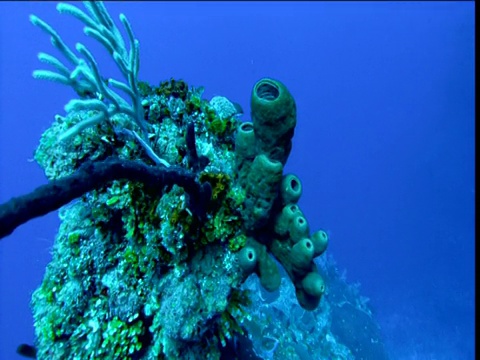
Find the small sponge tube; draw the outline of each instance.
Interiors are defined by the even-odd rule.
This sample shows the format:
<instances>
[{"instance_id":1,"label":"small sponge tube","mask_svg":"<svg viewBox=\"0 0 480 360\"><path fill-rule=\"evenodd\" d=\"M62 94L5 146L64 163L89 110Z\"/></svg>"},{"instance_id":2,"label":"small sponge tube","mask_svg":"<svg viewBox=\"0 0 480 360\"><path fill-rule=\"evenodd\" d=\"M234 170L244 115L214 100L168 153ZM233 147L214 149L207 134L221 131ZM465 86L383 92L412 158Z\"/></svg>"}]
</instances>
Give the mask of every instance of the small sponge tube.
<instances>
[{"instance_id":1,"label":"small sponge tube","mask_svg":"<svg viewBox=\"0 0 480 360\"><path fill-rule=\"evenodd\" d=\"M242 159L249 159L253 160L256 154L255 136L252 122L244 122L238 127L235 138L235 150L236 156Z\"/></svg>"},{"instance_id":2,"label":"small sponge tube","mask_svg":"<svg viewBox=\"0 0 480 360\"><path fill-rule=\"evenodd\" d=\"M296 175L292 174L287 174L283 176L280 189L280 194L283 204L293 203L297 203L302 193L302 186L300 180Z\"/></svg>"},{"instance_id":3,"label":"small sponge tube","mask_svg":"<svg viewBox=\"0 0 480 360\"><path fill-rule=\"evenodd\" d=\"M318 306L320 302L322 296L325 291L325 284L323 279L317 271L312 271L307 274L302 280L298 287L296 284L296 296L299 303L301 307L305 309L310 311L315 310Z\"/></svg>"},{"instance_id":4,"label":"small sponge tube","mask_svg":"<svg viewBox=\"0 0 480 360\"><path fill-rule=\"evenodd\" d=\"M291 249L290 258L292 266L292 270L297 274L306 274L310 270L311 266L311 262L313 258L314 252L314 248L313 244L310 239L304 238L296 243Z\"/></svg>"},{"instance_id":5,"label":"small sponge tube","mask_svg":"<svg viewBox=\"0 0 480 360\"><path fill-rule=\"evenodd\" d=\"M295 243L306 237L308 237L309 233L309 226L307 221L305 217L299 214L295 215L297 216L294 216L290 224L289 229L289 233L291 240Z\"/></svg>"},{"instance_id":6,"label":"small sponge tube","mask_svg":"<svg viewBox=\"0 0 480 360\"><path fill-rule=\"evenodd\" d=\"M314 252L314 257L316 257L324 253L327 248L328 244L328 236L326 232L322 230L318 230L312 234L310 238L314 246L315 251Z\"/></svg>"},{"instance_id":7,"label":"small sponge tube","mask_svg":"<svg viewBox=\"0 0 480 360\"><path fill-rule=\"evenodd\" d=\"M306 293L309 295L316 297L320 297L324 294L325 290L325 284L323 279L319 273L315 271L311 271L313 272L310 272L303 278L302 282L302 286Z\"/></svg>"},{"instance_id":8,"label":"small sponge tube","mask_svg":"<svg viewBox=\"0 0 480 360\"><path fill-rule=\"evenodd\" d=\"M298 215L303 215L297 204L288 204L283 207L281 212L278 215L275 221L274 226L274 232L282 237L288 235L292 220Z\"/></svg>"}]
</instances>

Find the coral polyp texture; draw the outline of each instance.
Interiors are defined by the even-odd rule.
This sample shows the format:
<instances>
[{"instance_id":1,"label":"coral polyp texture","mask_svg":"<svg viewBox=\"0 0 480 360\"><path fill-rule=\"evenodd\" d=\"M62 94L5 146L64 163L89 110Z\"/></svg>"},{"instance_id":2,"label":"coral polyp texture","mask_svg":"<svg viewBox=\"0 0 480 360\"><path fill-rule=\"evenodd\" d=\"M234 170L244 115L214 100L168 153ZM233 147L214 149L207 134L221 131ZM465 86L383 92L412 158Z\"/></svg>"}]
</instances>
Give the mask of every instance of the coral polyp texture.
<instances>
[{"instance_id":1,"label":"coral polyp texture","mask_svg":"<svg viewBox=\"0 0 480 360\"><path fill-rule=\"evenodd\" d=\"M294 289L296 304L282 312L293 311L329 319L332 306L323 296L328 290L329 279L317 269L318 258L326 251L328 234L320 229L312 230L298 203L303 191L300 178L285 172L284 167L292 148L292 139L297 121L295 100L284 84L266 77L254 84L251 99L251 122L241 122L238 107L222 96L204 100L201 87L194 87L179 79L168 79L155 86L138 80L139 48L130 24L123 14L119 18L128 36L126 41L101 2L85 2L86 12L73 5L59 4L57 10L75 17L86 25L85 32L106 47L125 80L102 79L99 65L84 45L76 45L79 56L65 44L55 30L36 16L31 17L32 22L50 35L54 45L71 66L51 55L40 54L38 58L55 69L34 71L34 77L55 81L72 87L80 97L66 104L66 116L58 116L41 138L34 157L51 181L72 175L86 162L100 162L111 158L140 162L149 166L187 171L199 185L208 185L208 197L203 214L195 209L196 201L182 182L154 185L128 179L112 180L88 192L59 210L61 223L43 281L32 297L38 359L220 359L233 354L238 358L254 358L303 359L309 351L312 358L348 358L361 347L351 350L330 329L331 321L316 321L312 326L323 335L304 348L292 348L292 343L300 341L290 334L303 330L286 326L282 336L252 306L261 293L266 297ZM352 304L371 320L369 309ZM258 276L260 288L251 281ZM117 91L123 92L130 101L125 100ZM262 306L274 306L266 299Z\"/></svg>"}]
</instances>

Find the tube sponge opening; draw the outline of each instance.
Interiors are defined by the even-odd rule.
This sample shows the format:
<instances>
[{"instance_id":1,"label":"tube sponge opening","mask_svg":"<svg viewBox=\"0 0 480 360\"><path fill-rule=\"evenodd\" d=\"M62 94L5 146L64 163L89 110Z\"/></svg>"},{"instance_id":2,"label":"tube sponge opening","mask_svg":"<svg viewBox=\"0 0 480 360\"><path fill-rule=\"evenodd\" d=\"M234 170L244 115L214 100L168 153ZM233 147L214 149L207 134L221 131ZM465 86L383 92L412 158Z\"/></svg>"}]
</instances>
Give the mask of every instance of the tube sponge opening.
<instances>
[{"instance_id":1,"label":"tube sponge opening","mask_svg":"<svg viewBox=\"0 0 480 360\"><path fill-rule=\"evenodd\" d=\"M291 140L293 136L296 123L296 105L292 96L284 84L279 81L269 78L265 78L258 81L253 88L251 99L251 116L254 127L257 146L257 150L261 153L267 154L271 159L280 161L284 165L289 155L292 145Z\"/></svg>"},{"instance_id":2,"label":"tube sponge opening","mask_svg":"<svg viewBox=\"0 0 480 360\"><path fill-rule=\"evenodd\" d=\"M264 80L257 83L257 85L254 90L258 98L263 100L272 101L276 100L279 96L280 92L278 87L276 83L273 82L268 79L264 79Z\"/></svg>"},{"instance_id":3,"label":"tube sponge opening","mask_svg":"<svg viewBox=\"0 0 480 360\"><path fill-rule=\"evenodd\" d=\"M255 251L255 249L249 246L244 246L246 247L242 248L238 255L239 264L242 269L246 275L248 275L252 273L257 265L257 254Z\"/></svg>"}]
</instances>

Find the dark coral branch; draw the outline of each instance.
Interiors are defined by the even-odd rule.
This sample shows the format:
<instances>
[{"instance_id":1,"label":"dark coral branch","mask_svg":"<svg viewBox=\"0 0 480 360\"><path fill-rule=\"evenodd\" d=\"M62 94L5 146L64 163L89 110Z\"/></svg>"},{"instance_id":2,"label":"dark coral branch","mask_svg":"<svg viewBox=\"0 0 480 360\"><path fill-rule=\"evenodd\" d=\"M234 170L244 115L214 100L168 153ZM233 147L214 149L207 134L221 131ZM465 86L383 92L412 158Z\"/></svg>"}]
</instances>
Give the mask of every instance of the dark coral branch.
<instances>
[{"instance_id":1,"label":"dark coral branch","mask_svg":"<svg viewBox=\"0 0 480 360\"><path fill-rule=\"evenodd\" d=\"M36 359L37 350L36 349L34 346L26 344L22 344L17 347L17 354L27 358Z\"/></svg>"},{"instance_id":2,"label":"dark coral branch","mask_svg":"<svg viewBox=\"0 0 480 360\"><path fill-rule=\"evenodd\" d=\"M112 157L102 161L85 163L72 175L59 179L51 181L47 184L39 187L30 193L22 196L13 198L0 206L0 239L11 234L16 228L30 220L56 210L89 191L99 188L114 180L126 180L143 182L149 188L157 190L160 197L166 186L177 185L184 188L190 196L189 207L196 216L203 219L205 215L207 205L211 195L211 188L209 183L201 184L196 181L196 174L183 168L177 167L169 167L149 166L139 161L124 160Z\"/></svg>"},{"instance_id":3,"label":"dark coral branch","mask_svg":"<svg viewBox=\"0 0 480 360\"><path fill-rule=\"evenodd\" d=\"M191 167L193 171L197 172L201 171L208 165L209 161L207 157L202 155L198 157L196 146L196 142L195 127L193 122L189 122L187 125L186 136L185 136L187 148L188 162L189 166Z\"/></svg>"}]
</instances>

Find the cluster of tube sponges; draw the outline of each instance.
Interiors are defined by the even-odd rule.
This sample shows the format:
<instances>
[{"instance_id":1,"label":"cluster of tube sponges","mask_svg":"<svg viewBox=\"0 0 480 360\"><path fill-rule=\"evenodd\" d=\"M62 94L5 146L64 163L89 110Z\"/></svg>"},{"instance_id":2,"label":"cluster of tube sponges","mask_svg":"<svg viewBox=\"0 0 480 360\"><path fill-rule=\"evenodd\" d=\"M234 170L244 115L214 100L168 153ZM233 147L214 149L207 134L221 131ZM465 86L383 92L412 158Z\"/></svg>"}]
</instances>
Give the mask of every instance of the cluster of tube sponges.
<instances>
[{"instance_id":1,"label":"cluster of tube sponges","mask_svg":"<svg viewBox=\"0 0 480 360\"><path fill-rule=\"evenodd\" d=\"M245 230L248 236L246 246L238 253L239 263L246 277L253 273L257 274L263 287L268 291L274 291L279 288L281 281L280 273L272 254L284 268L295 287L299 304L309 311L317 307L325 290L325 284L313 260L325 251L328 243L328 238L325 232L320 230L311 234L308 223L297 203L302 193L302 186L298 177L292 174L283 174L283 170L292 146L292 139L296 122L296 103L288 90L280 81L264 78L257 82L253 89L251 100L251 110L252 122L245 122L240 125L236 135L235 149L237 170L239 181L246 191L244 215Z\"/></svg>"}]
</instances>

